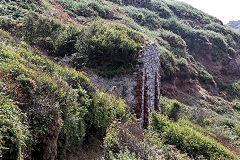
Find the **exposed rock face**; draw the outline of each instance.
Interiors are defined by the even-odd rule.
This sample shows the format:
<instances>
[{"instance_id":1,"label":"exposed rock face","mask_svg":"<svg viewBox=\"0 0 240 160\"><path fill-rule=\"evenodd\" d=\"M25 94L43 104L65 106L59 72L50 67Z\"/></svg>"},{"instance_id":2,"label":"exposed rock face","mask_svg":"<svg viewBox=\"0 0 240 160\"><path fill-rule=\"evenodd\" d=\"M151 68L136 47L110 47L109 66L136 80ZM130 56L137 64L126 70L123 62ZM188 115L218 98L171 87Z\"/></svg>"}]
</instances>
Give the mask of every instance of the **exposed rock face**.
<instances>
[{"instance_id":1,"label":"exposed rock face","mask_svg":"<svg viewBox=\"0 0 240 160\"><path fill-rule=\"evenodd\" d=\"M58 111L52 111L51 115L53 116L53 120L52 124L49 128L48 132L47 133L44 137L42 143L42 148L43 152L42 159L45 160L55 160L57 156L57 142L59 134L61 130L61 125Z\"/></svg>"},{"instance_id":2,"label":"exposed rock face","mask_svg":"<svg viewBox=\"0 0 240 160\"><path fill-rule=\"evenodd\" d=\"M55 160L57 157L57 142L61 128L61 121L60 116L57 110L53 110L48 113L48 114L52 116L52 120L48 127L48 129L45 135L40 138L40 142L36 147L35 152L32 154L33 158L33 159L40 160Z\"/></svg>"},{"instance_id":3,"label":"exposed rock face","mask_svg":"<svg viewBox=\"0 0 240 160\"><path fill-rule=\"evenodd\" d=\"M232 21L228 22L228 24L227 25L232 28L240 32L240 20L238 21Z\"/></svg>"},{"instance_id":4,"label":"exposed rock face","mask_svg":"<svg viewBox=\"0 0 240 160\"><path fill-rule=\"evenodd\" d=\"M160 112L159 99L160 101L160 89L161 85L160 80L160 54L158 50L158 46L154 43L150 43L143 47L143 50L139 56L138 61L139 62L136 67L136 71L131 75L126 75L119 77L115 77L112 79L108 79L100 77L95 74L88 71L88 77L95 86L97 88L104 90L111 91L114 85L116 92L115 94L126 100L127 103L135 114L136 114L137 118L142 119L140 124L141 128L147 128L149 124L150 117L150 113L154 110Z\"/></svg>"},{"instance_id":5,"label":"exposed rock face","mask_svg":"<svg viewBox=\"0 0 240 160\"><path fill-rule=\"evenodd\" d=\"M228 73L238 75L239 76L240 75L239 71L240 67L240 52L237 57L234 59L230 61L229 65L228 69L229 67L228 72Z\"/></svg>"}]
</instances>

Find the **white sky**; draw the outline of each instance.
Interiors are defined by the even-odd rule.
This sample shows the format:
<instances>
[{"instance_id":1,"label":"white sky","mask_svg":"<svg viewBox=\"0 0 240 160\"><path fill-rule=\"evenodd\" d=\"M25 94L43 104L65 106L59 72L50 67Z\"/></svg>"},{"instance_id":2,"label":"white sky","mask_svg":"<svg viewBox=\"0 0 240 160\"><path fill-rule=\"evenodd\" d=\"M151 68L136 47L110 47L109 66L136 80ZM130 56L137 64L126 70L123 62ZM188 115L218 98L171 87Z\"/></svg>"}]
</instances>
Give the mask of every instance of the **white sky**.
<instances>
[{"instance_id":1,"label":"white sky","mask_svg":"<svg viewBox=\"0 0 240 160\"><path fill-rule=\"evenodd\" d=\"M187 3L198 9L203 11L223 21L224 25L225 24L232 20L240 20L240 0L179 0Z\"/></svg>"}]
</instances>

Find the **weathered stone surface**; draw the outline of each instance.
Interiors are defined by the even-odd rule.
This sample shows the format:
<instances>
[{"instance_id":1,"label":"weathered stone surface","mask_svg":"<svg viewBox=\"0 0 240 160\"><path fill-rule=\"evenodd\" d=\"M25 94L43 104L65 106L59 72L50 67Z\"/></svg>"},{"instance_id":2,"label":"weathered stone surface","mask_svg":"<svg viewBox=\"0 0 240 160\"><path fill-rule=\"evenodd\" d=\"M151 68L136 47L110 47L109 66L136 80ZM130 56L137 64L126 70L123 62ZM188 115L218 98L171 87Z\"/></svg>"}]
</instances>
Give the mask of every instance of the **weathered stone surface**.
<instances>
[{"instance_id":1,"label":"weathered stone surface","mask_svg":"<svg viewBox=\"0 0 240 160\"><path fill-rule=\"evenodd\" d=\"M155 43L151 43L146 46L144 51L140 54L142 54L140 59L138 60L141 65L139 65L137 69L139 73L143 73L143 78L142 82L144 85L143 91L141 92L145 95L142 95L143 99L141 100L143 101L142 106L142 120L141 127L146 128L148 127L150 119L150 114L153 110L160 111L159 101L160 99L160 54L158 50L158 47ZM135 97L137 101L140 96L136 97Z\"/></svg>"},{"instance_id":2,"label":"weathered stone surface","mask_svg":"<svg viewBox=\"0 0 240 160\"><path fill-rule=\"evenodd\" d=\"M227 72L231 74L240 75L239 71L240 65L240 52L239 54L236 58L231 60L228 66L227 71Z\"/></svg>"},{"instance_id":3,"label":"weathered stone surface","mask_svg":"<svg viewBox=\"0 0 240 160\"><path fill-rule=\"evenodd\" d=\"M87 71L87 76L96 88L107 91L120 97L124 99L130 107L131 111L135 113L137 118L140 119L140 124L141 128L147 128L149 124L150 120L150 113L154 110L160 112L159 99L160 101L160 89L161 85L160 70L160 54L158 50L158 46L154 43L150 43L143 47L143 51L139 54L138 63L136 67L136 71L132 74L122 76L118 77L114 77L113 79L109 79L97 76L97 75L90 71ZM112 91L114 87L114 92Z\"/></svg>"}]
</instances>

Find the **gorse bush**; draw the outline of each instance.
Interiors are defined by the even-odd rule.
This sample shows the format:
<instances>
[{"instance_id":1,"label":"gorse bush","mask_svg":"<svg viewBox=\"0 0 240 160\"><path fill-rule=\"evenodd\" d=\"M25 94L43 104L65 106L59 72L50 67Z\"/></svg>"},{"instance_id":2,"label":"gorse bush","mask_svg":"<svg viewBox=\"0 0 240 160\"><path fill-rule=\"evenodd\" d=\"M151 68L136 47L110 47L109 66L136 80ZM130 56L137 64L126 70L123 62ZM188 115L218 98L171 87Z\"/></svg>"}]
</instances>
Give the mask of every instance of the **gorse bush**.
<instances>
[{"instance_id":1,"label":"gorse bush","mask_svg":"<svg viewBox=\"0 0 240 160\"><path fill-rule=\"evenodd\" d=\"M96 17L98 16L105 19L111 19L115 18L114 7L113 7L109 5L105 2L97 0L90 0L86 1L82 0L77 1L75 0L58 0L58 1L69 14L75 17L79 16L90 17Z\"/></svg>"},{"instance_id":2,"label":"gorse bush","mask_svg":"<svg viewBox=\"0 0 240 160\"><path fill-rule=\"evenodd\" d=\"M162 116L158 114L153 112L151 115L151 127L159 133L165 139L165 143L176 145L177 148L184 152L187 152L189 155L195 157L193 158L198 158L202 156L207 159L237 159L237 157L233 155L230 151L223 146L221 145L211 138L207 136L202 135L200 132L183 123L176 123L169 121L167 117L166 116Z\"/></svg>"},{"instance_id":3,"label":"gorse bush","mask_svg":"<svg viewBox=\"0 0 240 160\"><path fill-rule=\"evenodd\" d=\"M45 49L49 52L57 56L71 55L72 54L76 51L74 46L76 42L76 38L80 31L79 29L73 26L66 26L62 24L58 21L53 19L42 16L33 15L29 15L24 19L23 24L24 30L28 32L23 32L24 40L33 44L36 44L41 47Z\"/></svg>"},{"instance_id":4,"label":"gorse bush","mask_svg":"<svg viewBox=\"0 0 240 160\"><path fill-rule=\"evenodd\" d=\"M77 52L73 56L72 60L75 65L81 65L85 64L89 67L94 68L102 75L111 76L121 73L125 71L134 69L135 64L138 56L139 51L145 40L145 38L139 33L121 24L105 22L105 21L100 20L95 22L90 26L84 30L83 34L79 36L76 44Z\"/></svg>"},{"instance_id":5,"label":"gorse bush","mask_svg":"<svg viewBox=\"0 0 240 160\"><path fill-rule=\"evenodd\" d=\"M1 0L0 5L1 5L0 12L1 16L5 16L9 18L16 19L22 19L28 14L31 12L39 13L43 13L44 12L44 8L45 7L41 6L41 1L39 0L33 0L35 1L29 0L19 1L5 0Z\"/></svg>"},{"instance_id":6,"label":"gorse bush","mask_svg":"<svg viewBox=\"0 0 240 160\"><path fill-rule=\"evenodd\" d=\"M80 33L80 29L74 26L67 26L52 18L47 18L47 17L35 14L29 14L25 16L25 18L21 21L13 21L13 20L2 17L0 19L0 28L1 28L12 33L12 35L19 37L22 37L24 41L25 41L32 45L35 45L55 56L61 56L70 55L76 52L75 45L77 39L77 35Z\"/></svg>"},{"instance_id":7,"label":"gorse bush","mask_svg":"<svg viewBox=\"0 0 240 160\"><path fill-rule=\"evenodd\" d=\"M127 12L131 18L133 18L136 22L142 26L145 26L149 28L150 29L157 29L161 27L161 20L156 13L153 12L143 8L136 8L132 6L128 6L124 7L121 7Z\"/></svg>"},{"instance_id":8,"label":"gorse bush","mask_svg":"<svg viewBox=\"0 0 240 160\"><path fill-rule=\"evenodd\" d=\"M99 131L99 133L104 135L106 130L110 125L114 119L121 119L124 121L125 121L129 118L130 114L128 113L127 106L123 100L112 95L99 91L97 91L95 97L93 98L93 102L91 106L89 108L89 115L88 119L89 121L88 125L94 129Z\"/></svg>"},{"instance_id":9,"label":"gorse bush","mask_svg":"<svg viewBox=\"0 0 240 160\"><path fill-rule=\"evenodd\" d=\"M1 87L4 83L6 89L0 88L0 92L5 92L3 97L1 93L1 113L7 113L1 121L1 137L3 140L0 147L3 149L2 156L4 158L9 155L16 157L21 157L22 155L29 156L26 150L20 150L25 144L28 149L34 150L31 156L35 157L47 152L43 146L46 142L45 137L59 134L58 139L58 159L66 159L66 154L70 149L74 149L81 145L94 130L99 137L103 137L106 129L110 124L113 119L117 118L127 120L129 115L126 104L123 100L117 98L101 92L96 92L87 78L81 73L73 69L66 67L62 67L49 60L37 50L33 50L30 46L23 42L16 43L7 32L1 31L0 40L1 45L0 56L0 71ZM24 122L21 118L28 121L31 128L28 130L23 123ZM2 101L3 98L8 96L15 101ZM27 136L31 136L30 142L27 145ZM6 44L4 40L13 42ZM25 112L28 113L25 117ZM10 113L14 113L12 116Z\"/></svg>"},{"instance_id":10,"label":"gorse bush","mask_svg":"<svg viewBox=\"0 0 240 160\"><path fill-rule=\"evenodd\" d=\"M71 69L58 66L43 56L37 51L35 52L27 45L23 43L17 44L15 41L15 46L7 44L0 52L1 62L0 72L2 76L0 77L4 82L8 88L7 95L19 103L16 103L23 109L22 112L27 112L28 116L27 118L31 126L32 146L28 146L28 148L32 147L37 151L39 150L34 147L39 146L43 143L44 135L50 134L52 126L56 121L56 116L55 112L61 112L61 118L63 122L62 130L64 135L63 137L67 139L69 143L78 142L81 144L85 136L85 126L84 116L87 111L87 107L91 101L87 99L92 96L93 90L88 80L81 74ZM77 85L74 89L70 86L70 82L74 86L74 82L82 86L81 87ZM19 156L24 153L19 152ZM68 143L65 148L69 147ZM27 99L27 101L23 101L23 99ZM60 137L58 141L62 141ZM76 133L73 136L72 133Z\"/></svg>"},{"instance_id":11,"label":"gorse bush","mask_svg":"<svg viewBox=\"0 0 240 160\"><path fill-rule=\"evenodd\" d=\"M139 124L134 121L136 120L130 120L124 123L120 121L113 121L113 122L107 130L107 133L105 138L104 139L104 145L106 152L105 158L113 157L112 156L114 152L117 155L121 155L123 151L127 148L131 153L142 159L148 159L153 160L157 159L158 160L162 159L162 155L161 152L158 152L154 149L158 148L155 145L148 141L143 132L139 127Z\"/></svg>"},{"instance_id":12,"label":"gorse bush","mask_svg":"<svg viewBox=\"0 0 240 160\"><path fill-rule=\"evenodd\" d=\"M177 121L179 117L180 111L182 104L176 100L171 100L164 97L161 97L160 103L161 109L161 113L164 115L168 116L169 118L175 120L173 121Z\"/></svg>"},{"instance_id":13,"label":"gorse bush","mask_svg":"<svg viewBox=\"0 0 240 160\"><path fill-rule=\"evenodd\" d=\"M46 152L51 151L55 159L67 159L68 153L73 153L82 146L88 145L89 137L95 136L102 140L106 133L105 148L112 159L135 159L139 157L143 159L187 159L191 157L198 159L237 159L230 151L215 141L220 139L232 144L234 149L239 146L239 106L238 102L240 86L238 81L223 82L215 77L225 71L229 62L235 59L239 50L240 34L223 25L221 21L198 10L184 3L171 0L56 0L21 0L1 0L0 5L0 25L0 89L1 95L0 110L1 114L0 125L0 158L5 159L42 159ZM64 61L72 62L73 67L80 69L87 67L106 77L111 77L126 73L130 74L134 71L139 52L143 43L149 43L145 40L150 39L158 45L161 56L161 80L164 84L163 89L164 94L175 96L182 95L178 98L190 103L194 108L183 105L175 100L161 99L161 113L169 118L155 114L152 119L152 126L154 130L143 132L138 128L138 123L124 122L131 116L123 100L100 91L96 91L86 77L81 73L73 69L61 66L46 58L37 48L50 55L49 57L60 56L53 59L60 64ZM62 19L69 16L75 21L76 26L61 24ZM216 71L211 67L219 64L223 70ZM236 100L230 102L214 96ZM187 153L189 157L180 154L178 150ZM184 86L175 86L179 82L183 82ZM114 123L117 119L122 120L122 123ZM62 12L66 11L62 16L55 15ZM55 149L49 147L50 143L54 145ZM213 96L205 96L205 94L213 94ZM192 121L180 119L184 117ZM59 58L68 55L63 60ZM61 21L55 19L59 17Z\"/></svg>"},{"instance_id":14,"label":"gorse bush","mask_svg":"<svg viewBox=\"0 0 240 160\"><path fill-rule=\"evenodd\" d=\"M133 70L141 47L146 40L143 35L131 29L124 25L117 23L112 23L99 20L93 23L88 27L84 27L80 29L73 26L66 26L53 19L42 16L34 15L29 15L24 20L21 28L18 29L16 23L14 26L10 25L11 26L5 24L6 19L3 19L2 26L6 28L7 26L10 32L13 28L19 30L19 34L23 36L24 40L39 47L44 49L53 55L57 56L72 55L72 63L79 68L86 66L95 69L101 75L111 77L117 74L125 73ZM11 24L11 21L7 21L7 24Z\"/></svg>"},{"instance_id":15,"label":"gorse bush","mask_svg":"<svg viewBox=\"0 0 240 160\"><path fill-rule=\"evenodd\" d=\"M162 139L155 131L151 130L146 130L144 131L139 128L140 123L133 119L128 120L130 121L124 122L118 121L114 121L107 130L107 133L105 138L104 139L105 154L105 158L110 158L110 160L113 155L116 159L119 155L125 155L124 153L126 148L130 151L131 155L136 155L136 157L143 159L155 160L168 159L189 159L189 157L177 151L177 149L170 146L164 144Z\"/></svg>"},{"instance_id":16,"label":"gorse bush","mask_svg":"<svg viewBox=\"0 0 240 160\"><path fill-rule=\"evenodd\" d=\"M30 138L28 127L26 124L26 115L22 113L18 106L13 103L15 102L10 99L8 99L6 95L1 91L4 88L0 88L0 114L1 112L0 119L0 156L1 158L14 159L19 159L23 158L22 151L26 146L27 148L27 142ZM0 85L4 85L0 81Z\"/></svg>"},{"instance_id":17,"label":"gorse bush","mask_svg":"<svg viewBox=\"0 0 240 160\"><path fill-rule=\"evenodd\" d=\"M135 153L131 153L126 147L125 150L121 150L120 152L121 153L115 154L111 152L109 158L111 160L141 160L140 158L136 158L136 157Z\"/></svg>"},{"instance_id":18,"label":"gorse bush","mask_svg":"<svg viewBox=\"0 0 240 160\"><path fill-rule=\"evenodd\" d=\"M228 84L227 83L226 90L229 94L236 95L237 95L238 92L239 94L240 88L240 81L236 81Z\"/></svg>"}]
</instances>

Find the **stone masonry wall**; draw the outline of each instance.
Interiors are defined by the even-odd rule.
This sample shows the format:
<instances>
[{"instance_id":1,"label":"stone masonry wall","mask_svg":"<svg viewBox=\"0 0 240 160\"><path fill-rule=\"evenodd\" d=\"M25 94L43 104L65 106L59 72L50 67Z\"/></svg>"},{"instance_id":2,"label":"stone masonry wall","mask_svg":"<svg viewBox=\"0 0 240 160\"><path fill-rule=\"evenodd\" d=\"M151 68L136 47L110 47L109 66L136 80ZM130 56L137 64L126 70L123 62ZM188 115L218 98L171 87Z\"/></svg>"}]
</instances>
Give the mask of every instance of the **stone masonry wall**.
<instances>
[{"instance_id":1,"label":"stone masonry wall","mask_svg":"<svg viewBox=\"0 0 240 160\"><path fill-rule=\"evenodd\" d=\"M154 110L160 112L160 105L159 107L161 81L160 76L160 54L158 50L158 46L154 43L150 43L143 47L142 51L138 59L138 64L136 67L136 72L131 75L126 75L118 77L114 77L113 79L109 79L101 77L90 71L87 71L87 76L96 88L107 91L120 97L124 99L130 108L132 112L134 112L140 121L141 128L147 128L149 124L150 120L150 113Z\"/></svg>"},{"instance_id":2,"label":"stone masonry wall","mask_svg":"<svg viewBox=\"0 0 240 160\"><path fill-rule=\"evenodd\" d=\"M156 44L152 43L146 46L140 56L138 62L139 60L139 64L137 67L138 72L137 73L137 85L135 88L136 95L135 98L136 103L134 109L135 107L135 112L138 118L142 118L141 125L141 127L146 128L148 127L150 120L150 113L154 110L160 112L159 99L160 101L160 85L161 87L160 80L160 67L161 69L160 63L160 54L158 50L158 46Z\"/></svg>"}]
</instances>

